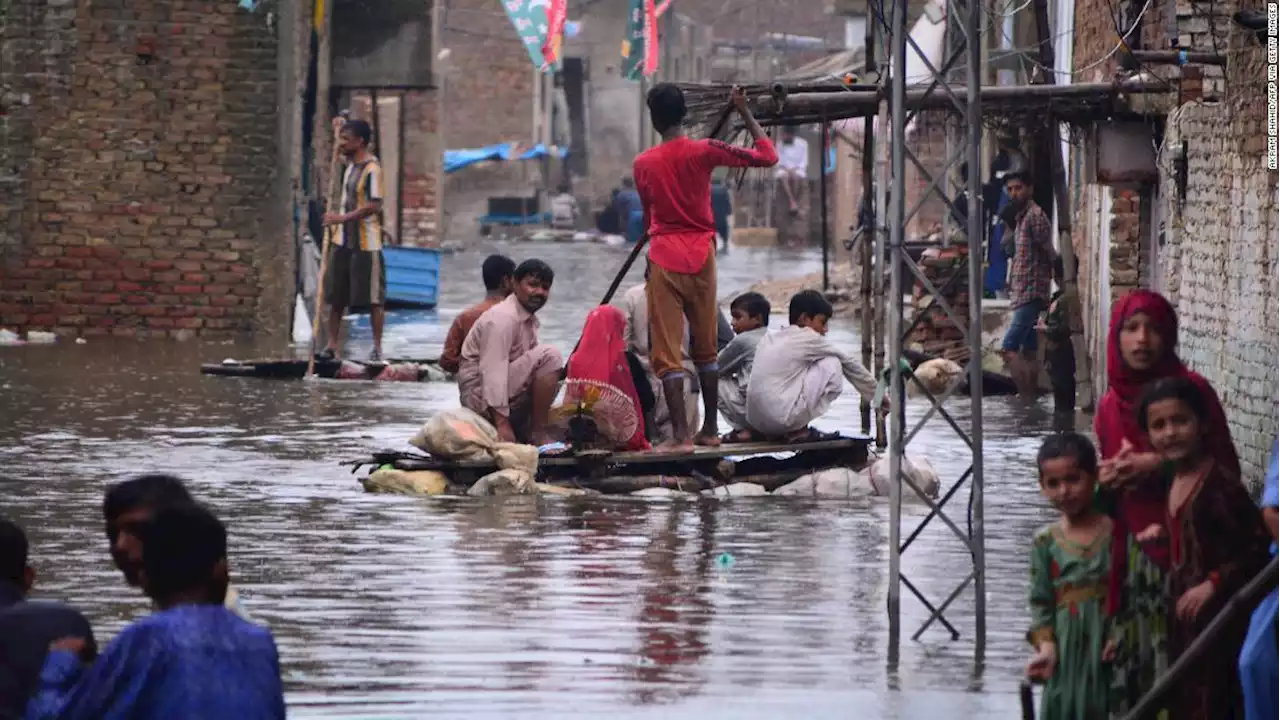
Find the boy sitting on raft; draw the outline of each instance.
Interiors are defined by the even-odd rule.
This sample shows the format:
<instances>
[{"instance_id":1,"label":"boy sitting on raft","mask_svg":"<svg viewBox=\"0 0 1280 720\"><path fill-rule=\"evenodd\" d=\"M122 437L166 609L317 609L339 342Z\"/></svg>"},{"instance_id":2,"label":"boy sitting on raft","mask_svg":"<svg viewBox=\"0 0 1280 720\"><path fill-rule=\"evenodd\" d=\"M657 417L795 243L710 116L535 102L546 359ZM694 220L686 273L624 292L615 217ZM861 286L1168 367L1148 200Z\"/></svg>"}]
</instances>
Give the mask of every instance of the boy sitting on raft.
<instances>
[{"instance_id":1,"label":"boy sitting on raft","mask_svg":"<svg viewBox=\"0 0 1280 720\"><path fill-rule=\"evenodd\" d=\"M723 442L748 442L751 438L746 415L747 389L757 349L762 338L766 335L772 307L765 297L755 292L749 292L735 298L730 306L732 328L736 336L719 352L718 361L720 371L718 408L734 431L724 438Z\"/></svg>"},{"instance_id":2,"label":"boy sitting on raft","mask_svg":"<svg viewBox=\"0 0 1280 720\"><path fill-rule=\"evenodd\" d=\"M865 399L874 397L877 383L872 374L855 359L847 355L826 339L828 323L834 312L830 303L816 290L804 290L792 297L789 308L789 326L763 337L759 342L747 391L746 416L752 439L776 439L791 442L822 438L821 434L809 427L810 423L825 413L843 389L843 379L847 379Z\"/></svg>"}]
</instances>

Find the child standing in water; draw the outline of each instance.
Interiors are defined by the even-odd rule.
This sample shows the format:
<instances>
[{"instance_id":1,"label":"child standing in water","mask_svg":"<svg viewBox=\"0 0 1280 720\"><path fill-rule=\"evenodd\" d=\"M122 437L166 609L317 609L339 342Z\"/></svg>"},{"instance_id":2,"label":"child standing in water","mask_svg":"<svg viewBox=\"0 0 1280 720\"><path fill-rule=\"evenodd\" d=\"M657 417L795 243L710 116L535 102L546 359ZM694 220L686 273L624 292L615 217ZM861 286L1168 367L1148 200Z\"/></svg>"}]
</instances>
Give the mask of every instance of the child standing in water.
<instances>
[{"instance_id":1,"label":"child standing in water","mask_svg":"<svg viewBox=\"0 0 1280 720\"><path fill-rule=\"evenodd\" d=\"M1169 663L1175 662L1231 597L1267 565L1270 535L1236 471L1215 458L1207 444L1211 417L1209 401L1196 383L1187 378L1165 378L1148 386L1138 408L1138 420L1152 447L1172 469L1173 480L1168 493L1164 529L1169 547L1168 596ZM1236 662L1247 631L1249 616L1240 616L1199 662L1198 669L1176 687L1167 706L1170 720L1242 717L1243 700Z\"/></svg>"},{"instance_id":2,"label":"child standing in water","mask_svg":"<svg viewBox=\"0 0 1280 720\"><path fill-rule=\"evenodd\" d=\"M1112 528L1110 519L1097 510L1093 500L1098 470L1097 452L1087 438L1074 432L1050 436L1043 444L1037 456L1041 492L1061 514L1059 520L1037 532L1032 543L1030 595L1031 627L1027 636L1036 652L1026 668L1029 679L1045 682L1040 715L1043 720L1093 720L1106 717L1108 680L1102 658L1107 633L1105 611Z\"/></svg>"}]
</instances>

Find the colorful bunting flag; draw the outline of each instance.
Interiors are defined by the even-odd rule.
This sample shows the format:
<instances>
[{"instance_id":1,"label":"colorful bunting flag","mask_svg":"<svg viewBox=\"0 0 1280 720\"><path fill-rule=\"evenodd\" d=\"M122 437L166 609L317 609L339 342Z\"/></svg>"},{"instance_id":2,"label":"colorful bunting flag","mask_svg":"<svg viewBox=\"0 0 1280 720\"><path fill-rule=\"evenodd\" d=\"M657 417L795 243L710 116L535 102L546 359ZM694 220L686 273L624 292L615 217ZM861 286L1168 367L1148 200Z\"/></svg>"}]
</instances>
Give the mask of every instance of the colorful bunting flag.
<instances>
[{"instance_id":1,"label":"colorful bunting flag","mask_svg":"<svg viewBox=\"0 0 1280 720\"><path fill-rule=\"evenodd\" d=\"M548 6L553 0L501 0L510 20L536 67L544 71L552 69L554 65L545 59L544 48L548 41L550 28L548 17Z\"/></svg>"},{"instance_id":2,"label":"colorful bunting flag","mask_svg":"<svg viewBox=\"0 0 1280 720\"><path fill-rule=\"evenodd\" d=\"M658 69L659 45L657 22L657 11L654 0L630 0L627 34L622 45L622 53L623 59L622 74L629 79L636 80L643 76L650 76ZM664 9L670 4L669 0L663 5Z\"/></svg>"},{"instance_id":3,"label":"colorful bunting flag","mask_svg":"<svg viewBox=\"0 0 1280 720\"><path fill-rule=\"evenodd\" d=\"M567 0L550 0L550 9L548 10L549 30L542 47L542 54L544 63L544 68L553 67L559 62L563 38L565 31L567 11Z\"/></svg>"}]
</instances>

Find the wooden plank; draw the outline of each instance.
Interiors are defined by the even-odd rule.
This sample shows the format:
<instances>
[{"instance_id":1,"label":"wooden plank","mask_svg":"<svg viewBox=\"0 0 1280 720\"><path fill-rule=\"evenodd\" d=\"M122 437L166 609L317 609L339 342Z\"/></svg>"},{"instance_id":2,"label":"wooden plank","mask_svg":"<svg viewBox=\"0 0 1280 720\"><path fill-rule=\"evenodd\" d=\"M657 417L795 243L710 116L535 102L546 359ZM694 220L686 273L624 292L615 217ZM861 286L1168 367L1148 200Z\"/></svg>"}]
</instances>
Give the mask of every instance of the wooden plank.
<instances>
[{"instance_id":1,"label":"wooden plank","mask_svg":"<svg viewBox=\"0 0 1280 720\"><path fill-rule=\"evenodd\" d=\"M660 453L652 451L605 453L584 457L570 455L539 458L539 468L572 468L587 465L629 466L714 463L727 458L746 458L785 453L803 454L823 451L850 450L869 445L872 438L858 435L838 439L796 444L778 443L753 443L726 445L716 448L697 447L690 451L675 453ZM412 470L487 470L497 468L492 460L459 463L442 460L428 455L386 455L399 469Z\"/></svg>"}]
</instances>

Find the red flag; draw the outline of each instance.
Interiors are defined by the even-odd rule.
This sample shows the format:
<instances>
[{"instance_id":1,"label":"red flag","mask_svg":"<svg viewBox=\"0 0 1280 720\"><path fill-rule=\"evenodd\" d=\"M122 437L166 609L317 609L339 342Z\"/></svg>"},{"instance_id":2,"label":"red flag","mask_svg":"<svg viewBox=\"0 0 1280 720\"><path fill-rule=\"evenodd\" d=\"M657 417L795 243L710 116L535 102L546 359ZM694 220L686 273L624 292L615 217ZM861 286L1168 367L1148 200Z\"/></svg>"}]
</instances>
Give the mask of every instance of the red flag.
<instances>
[{"instance_id":1,"label":"red flag","mask_svg":"<svg viewBox=\"0 0 1280 720\"><path fill-rule=\"evenodd\" d=\"M567 13L567 0L550 0L550 6L547 12L548 20L548 32L542 47L542 53L544 61L544 68L551 68L559 59Z\"/></svg>"},{"instance_id":2,"label":"red flag","mask_svg":"<svg viewBox=\"0 0 1280 720\"><path fill-rule=\"evenodd\" d=\"M659 59L659 36L657 24L657 14L655 6L655 0L644 0L644 21L645 43L644 76L650 76L658 69Z\"/></svg>"}]
</instances>

